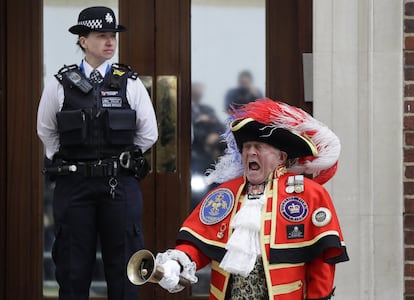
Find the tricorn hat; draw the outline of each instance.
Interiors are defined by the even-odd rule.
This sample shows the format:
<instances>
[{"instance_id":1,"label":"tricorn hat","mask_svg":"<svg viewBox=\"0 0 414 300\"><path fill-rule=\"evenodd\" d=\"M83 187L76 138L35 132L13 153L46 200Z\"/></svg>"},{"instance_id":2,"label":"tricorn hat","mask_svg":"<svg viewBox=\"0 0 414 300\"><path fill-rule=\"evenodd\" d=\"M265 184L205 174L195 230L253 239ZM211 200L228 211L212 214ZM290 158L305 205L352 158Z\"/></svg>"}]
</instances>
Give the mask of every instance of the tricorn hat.
<instances>
[{"instance_id":1,"label":"tricorn hat","mask_svg":"<svg viewBox=\"0 0 414 300\"><path fill-rule=\"evenodd\" d=\"M91 31L104 32L122 32L127 30L125 26L117 24L116 17L112 9L107 7L99 6L84 8L80 13L78 17L78 23L75 25L70 27L69 31L74 34L82 34L87 33Z\"/></svg>"},{"instance_id":2,"label":"tricorn hat","mask_svg":"<svg viewBox=\"0 0 414 300\"><path fill-rule=\"evenodd\" d=\"M289 159L307 156L315 156L318 152L316 147L310 138L305 135L279 127L270 126L267 124L261 123L250 117L245 118L236 119L230 125L240 152L244 143L250 141L257 141L272 145L276 148L287 153Z\"/></svg>"},{"instance_id":3,"label":"tricorn hat","mask_svg":"<svg viewBox=\"0 0 414 300\"><path fill-rule=\"evenodd\" d=\"M250 141L257 141L269 144L287 153L289 159L294 159L288 169L293 172L313 175L313 179L321 184L325 183L334 176L341 148L339 138L326 126L301 109L282 102L270 100L268 97L251 102L232 111L232 116L228 122L228 130L223 136L227 144L227 150L215 166L215 170L210 170L207 182L222 182L242 175L243 170L241 155L243 143Z\"/></svg>"}]
</instances>

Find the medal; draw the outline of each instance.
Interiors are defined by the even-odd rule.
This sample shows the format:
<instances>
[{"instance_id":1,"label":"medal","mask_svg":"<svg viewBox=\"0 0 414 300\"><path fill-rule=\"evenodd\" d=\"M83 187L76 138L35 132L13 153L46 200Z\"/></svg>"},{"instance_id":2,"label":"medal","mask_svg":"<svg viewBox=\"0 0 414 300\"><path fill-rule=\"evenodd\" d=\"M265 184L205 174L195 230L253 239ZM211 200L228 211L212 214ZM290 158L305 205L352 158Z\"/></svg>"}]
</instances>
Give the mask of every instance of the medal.
<instances>
[{"instance_id":1,"label":"medal","mask_svg":"<svg viewBox=\"0 0 414 300\"><path fill-rule=\"evenodd\" d=\"M222 223L220 226L219 232L217 233L217 237L218 239L222 239L224 237L224 233L227 228L227 227L226 223Z\"/></svg>"},{"instance_id":2,"label":"medal","mask_svg":"<svg viewBox=\"0 0 414 300\"><path fill-rule=\"evenodd\" d=\"M302 193L304 190L304 176L302 175L298 175L294 176L294 189L295 193Z\"/></svg>"},{"instance_id":3,"label":"medal","mask_svg":"<svg viewBox=\"0 0 414 300\"><path fill-rule=\"evenodd\" d=\"M287 185L285 189L286 193L290 193L289 194L294 192L294 176L289 176L286 184Z\"/></svg>"}]
</instances>

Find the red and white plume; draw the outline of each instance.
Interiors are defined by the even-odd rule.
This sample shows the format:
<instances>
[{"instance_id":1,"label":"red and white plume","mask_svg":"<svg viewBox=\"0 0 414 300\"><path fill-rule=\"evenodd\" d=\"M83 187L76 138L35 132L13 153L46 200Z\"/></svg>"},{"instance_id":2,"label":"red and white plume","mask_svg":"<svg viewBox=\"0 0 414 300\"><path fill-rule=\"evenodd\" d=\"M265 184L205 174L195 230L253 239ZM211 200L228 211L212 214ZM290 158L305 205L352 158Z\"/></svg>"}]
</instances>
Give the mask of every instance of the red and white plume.
<instances>
[{"instance_id":1,"label":"red and white plume","mask_svg":"<svg viewBox=\"0 0 414 300\"><path fill-rule=\"evenodd\" d=\"M261 123L266 124L271 127L285 129L300 135L308 137L316 147L318 154L315 156L310 156L298 158L289 168L289 171L300 174L309 174L313 175L313 180L321 184L323 184L332 178L336 171L341 148L339 138L325 125L301 109L282 102L274 101L267 98L263 98L247 104L233 111L233 115L231 119L228 123L228 127L232 120L242 118L252 118ZM242 175L240 166L231 164L237 164L241 163L240 153L234 140L234 136L229 129L223 136L228 145L225 153L219 160L215 166L215 170L210 170L207 179L210 182L222 182ZM231 176L231 172L236 173Z\"/></svg>"}]
</instances>

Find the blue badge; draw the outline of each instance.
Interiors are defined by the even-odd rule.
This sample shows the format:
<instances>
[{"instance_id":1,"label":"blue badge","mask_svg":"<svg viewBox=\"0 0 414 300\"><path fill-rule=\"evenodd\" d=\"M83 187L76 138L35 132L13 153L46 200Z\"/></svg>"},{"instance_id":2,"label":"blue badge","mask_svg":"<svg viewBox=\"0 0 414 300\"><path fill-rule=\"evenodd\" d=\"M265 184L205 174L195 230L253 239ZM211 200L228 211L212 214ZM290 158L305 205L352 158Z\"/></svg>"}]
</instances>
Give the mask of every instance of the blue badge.
<instances>
[{"instance_id":1,"label":"blue badge","mask_svg":"<svg viewBox=\"0 0 414 300\"><path fill-rule=\"evenodd\" d=\"M308 207L305 201L302 199L298 197L290 197L283 200L280 206L280 211L283 216L288 220L294 222L299 222L305 219L308 214Z\"/></svg>"},{"instance_id":2,"label":"blue badge","mask_svg":"<svg viewBox=\"0 0 414 300\"><path fill-rule=\"evenodd\" d=\"M313 212L312 217L312 222L315 226L320 227L321 227L325 226L329 224L332 218L332 214L330 210L329 209L324 207L321 207L319 208Z\"/></svg>"},{"instance_id":3,"label":"blue badge","mask_svg":"<svg viewBox=\"0 0 414 300\"><path fill-rule=\"evenodd\" d=\"M210 193L204 200L200 209L200 218L201 222L207 225L212 225L218 223L228 216L232 209L234 205L234 195L229 189L221 188Z\"/></svg>"}]
</instances>

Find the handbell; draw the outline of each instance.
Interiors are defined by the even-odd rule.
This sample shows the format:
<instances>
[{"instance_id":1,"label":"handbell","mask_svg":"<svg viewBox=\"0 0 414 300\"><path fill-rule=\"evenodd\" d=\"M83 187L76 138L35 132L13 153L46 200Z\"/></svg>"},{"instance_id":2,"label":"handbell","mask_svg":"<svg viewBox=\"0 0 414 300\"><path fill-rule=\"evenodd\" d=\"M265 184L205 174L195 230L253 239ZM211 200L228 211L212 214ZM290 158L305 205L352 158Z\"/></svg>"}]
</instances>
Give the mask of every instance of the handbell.
<instances>
[{"instance_id":1,"label":"handbell","mask_svg":"<svg viewBox=\"0 0 414 300\"><path fill-rule=\"evenodd\" d=\"M162 279L164 271L161 266L156 265L155 258L151 252L147 250L143 249L138 251L132 255L128 263L127 268L127 275L129 279L133 284L137 285L141 285L147 282L158 283Z\"/></svg>"},{"instance_id":2,"label":"handbell","mask_svg":"<svg viewBox=\"0 0 414 300\"><path fill-rule=\"evenodd\" d=\"M127 274L128 278L133 284L138 285L142 285L148 282L154 283L158 283L162 279L164 275L164 270L161 265L156 264L155 257L149 250L144 249L140 250L133 254L129 260L127 267ZM179 283L184 286L190 286L192 282L180 276Z\"/></svg>"}]
</instances>

